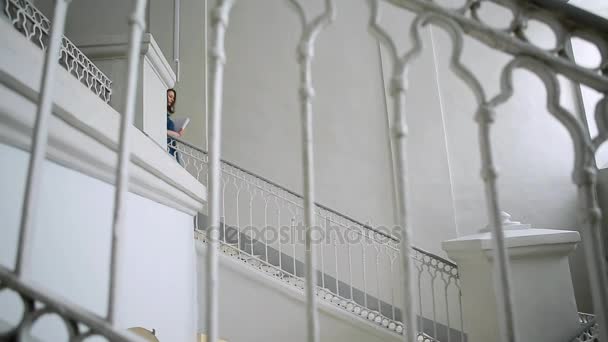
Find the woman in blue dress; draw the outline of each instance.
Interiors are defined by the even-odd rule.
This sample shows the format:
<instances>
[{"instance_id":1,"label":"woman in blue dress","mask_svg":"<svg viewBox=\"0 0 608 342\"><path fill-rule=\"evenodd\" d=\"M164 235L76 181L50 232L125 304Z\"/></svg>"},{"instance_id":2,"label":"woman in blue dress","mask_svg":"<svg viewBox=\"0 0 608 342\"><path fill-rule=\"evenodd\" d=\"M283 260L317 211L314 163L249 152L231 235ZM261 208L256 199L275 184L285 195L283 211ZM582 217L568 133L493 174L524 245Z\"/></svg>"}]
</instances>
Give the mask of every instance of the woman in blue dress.
<instances>
[{"instance_id":1,"label":"woman in blue dress","mask_svg":"<svg viewBox=\"0 0 608 342\"><path fill-rule=\"evenodd\" d=\"M171 155L175 157L178 162L180 161L179 156L175 148L177 142L173 138L181 138L183 134L184 130L183 128L176 132L174 121L170 117L175 111L175 107L177 98L177 94L175 90L171 88L167 90L166 95L167 93L167 143L169 147L168 150Z\"/></svg>"}]
</instances>

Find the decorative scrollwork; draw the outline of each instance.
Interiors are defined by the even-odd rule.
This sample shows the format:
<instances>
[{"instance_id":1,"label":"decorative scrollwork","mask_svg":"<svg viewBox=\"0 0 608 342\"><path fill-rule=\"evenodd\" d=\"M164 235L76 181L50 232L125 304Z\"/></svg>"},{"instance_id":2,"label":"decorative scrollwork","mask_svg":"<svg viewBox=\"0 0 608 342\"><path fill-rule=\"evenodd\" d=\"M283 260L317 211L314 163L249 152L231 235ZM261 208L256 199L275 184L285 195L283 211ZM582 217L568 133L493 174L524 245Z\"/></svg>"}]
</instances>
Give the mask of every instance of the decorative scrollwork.
<instances>
[{"instance_id":1,"label":"decorative scrollwork","mask_svg":"<svg viewBox=\"0 0 608 342\"><path fill-rule=\"evenodd\" d=\"M20 299L23 304L22 314L18 323L7 330L0 331L0 340L10 342L15 341L29 340L33 329L40 318L47 315L56 315L64 323L69 341L82 341L93 336L106 338L108 341L129 342L140 341L130 333L116 330L104 319L64 300L52 296L19 280L10 270L0 265L0 292L7 291L15 293Z\"/></svg>"},{"instance_id":2,"label":"decorative scrollwork","mask_svg":"<svg viewBox=\"0 0 608 342\"><path fill-rule=\"evenodd\" d=\"M85 86L103 100L104 102L109 103L112 95L112 81L101 71L67 38L63 37L60 50L59 63ZM28 39L46 51L51 26L51 22L37 9L28 0L5 0L4 12L16 29L25 35Z\"/></svg>"},{"instance_id":3,"label":"decorative scrollwork","mask_svg":"<svg viewBox=\"0 0 608 342\"><path fill-rule=\"evenodd\" d=\"M560 105L559 100L560 88L555 72L547 66L540 62L529 57L516 57L504 68L501 77L501 92L491 100L489 102L490 107L494 108L507 101L512 95L514 90L512 77L514 69L519 68L525 69L537 75L543 82L547 91L547 107L549 112L566 128L570 135L574 146L574 154L575 158L574 165L573 177L575 184L580 185L584 184L587 180L589 163L593 161L588 157L594 153L592 144L589 140L579 120L571 113Z\"/></svg>"},{"instance_id":4,"label":"decorative scrollwork","mask_svg":"<svg viewBox=\"0 0 608 342\"><path fill-rule=\"evenodd\" d=\"M558 72L574 81L588 86L601 92L608 92L608 41L605 33L608 28L604 20L589 13L571 10L571 5L557 2L547 8L543 8L537 5L532 1L527 2L508 0L468 0L463 7L456 9L446 8L432 1L420 0L386 0L394 5L418 13L434 13L439 14L456 22L467 35L493 48L515 56L520 55L526 55L534 58L552 67ZM601 61L598 66L590 68L579 65L571 54L567 53L567 47L572 37L578 37L595 46L599 52ZM510 10L513 14L513 20L507 29L496 29L488 26L479 15L479 8L488 3L492 3ZM528 24L532 19L548 27L553 33L556 39L555 47L548 49L537 46L530 38Z\"/></svg>"}]
</instances>

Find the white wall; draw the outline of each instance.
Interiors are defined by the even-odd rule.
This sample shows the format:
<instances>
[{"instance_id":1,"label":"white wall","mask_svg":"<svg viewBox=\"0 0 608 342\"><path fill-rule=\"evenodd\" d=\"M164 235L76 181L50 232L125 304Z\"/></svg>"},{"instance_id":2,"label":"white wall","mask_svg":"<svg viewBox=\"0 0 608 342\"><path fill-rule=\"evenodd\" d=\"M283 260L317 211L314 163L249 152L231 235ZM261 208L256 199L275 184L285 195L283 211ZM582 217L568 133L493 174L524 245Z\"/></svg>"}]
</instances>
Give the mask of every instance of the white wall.
<instances>
[{"instance_id":1,"label":"white wall","mask_svg":"<svg viewBox=\"0 0 608 342\"><path fill-rule=\"evenodd\" d=\"M379 57L376 43L366 30L370 12L364 2L337 1L337 20L318 37L312 80L318 93L314 100L317 198L319 202L364 222L370 220L376 224L392 224L392 200L383 85L380 70L388 77L388 60ZM301 192L300 132L298 100L298 67L296 63L296 49L300 31L296 16L287 6L271 1L239 2L233 9L226 39L227 63L225 73L223 132L224 136L223 157L243 167L296 191ZM433 29L435 57L430 49L430 32L423 32L425 51L411 69L408 96L410 202L415 245L440 254L439 241L474 232L488 224L481 178L474 102L470 92L447 68L451 44L441 29ZM576 212L576 190L571 181L573 155L570 140L565 130L545 109L545 89L535 77L525 72L515 74L516 90L515 97L498 110L498 119L493 128L493 147L500 174L499 183L502 208L516 219L542 228L577 229ZM510 59L470 39L466 39L463 60L480 79L490 97L497 93L500 68ZM409 44L405 31L412 17L386 6L387 12L383 21L393 34L402 36L399 45L403 51ZM570 83L562 82L562 104L578 116ZM585 283L581 266L572 268L578 283ZM583 284L576 290L583 296L587 290ZM549 39L539 30L540 39Z\"/></svg>"},{"instance_id":2,"label":"white wall","mask_svg":"<svg viewBox=\"0 0 608 342\"><path fill-rule=\"evenodd\" d=\"M32 244L32 264L25 269L26 278L46 289L101 315L106 314L113 186L51 162L46 162L38 206ZM196 321L196 284L191 216L131 193L128 198L127 229L122 237L124 252L119 261L117 300L117 320L120 327L142 326L156 329L160 339L170 341L193 341ZM19 221L28 157L27 153L6 145L0 145L0 188L4 189L0 202L0 214L3 218L0 243L0 262L9 268L14 266ZM37 330L41 339L47 341L61 340L61 330L49 320L41 323ZM10 321L18 306L6 296L0 296L0 320Z\"/></svg>"},{"instance_id":3,"label":"white wall","mask_svg":"<svg viewBox=\"0 0 608 342\"><path fill-rule=\"evenodd\" d=\"M278 342L283 341L306 341L305 304L303 294L292 292L293 290L257 271L250 269L240 261L236 261L221 254L220 258L219 337L231 342L260 341ZM400 337L383 328L375 327L351 314L333 311L339 309L322 307L326 304L320 304L319 316L320 328L320 340L325 341L398 341ZM197 244L198 259L197 268L199 287L199 317L198 326L199 332L205 333L205 263L206 247Z\"/></svg>"}]
</instances>

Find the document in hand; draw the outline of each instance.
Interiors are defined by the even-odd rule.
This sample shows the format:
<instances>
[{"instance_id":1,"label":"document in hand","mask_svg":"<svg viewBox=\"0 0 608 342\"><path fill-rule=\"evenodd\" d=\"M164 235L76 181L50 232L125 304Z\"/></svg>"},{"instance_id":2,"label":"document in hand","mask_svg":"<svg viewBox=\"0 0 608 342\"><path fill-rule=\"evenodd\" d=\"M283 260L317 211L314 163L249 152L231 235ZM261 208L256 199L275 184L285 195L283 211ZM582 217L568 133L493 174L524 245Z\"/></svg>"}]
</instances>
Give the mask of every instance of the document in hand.
<instances>
[{"instance_id":1,"label":"document in hand","mask_svg":"<svg viewBox=\"0 0 608 342\"><path fill-rule=\"evenodd\" d=\"M185 129L189 123L190 122L190 118L188 117L184 118L178 118L174 119L175 129L176 131L180 131L181 129Z\"/></svg>"}]
</instances>

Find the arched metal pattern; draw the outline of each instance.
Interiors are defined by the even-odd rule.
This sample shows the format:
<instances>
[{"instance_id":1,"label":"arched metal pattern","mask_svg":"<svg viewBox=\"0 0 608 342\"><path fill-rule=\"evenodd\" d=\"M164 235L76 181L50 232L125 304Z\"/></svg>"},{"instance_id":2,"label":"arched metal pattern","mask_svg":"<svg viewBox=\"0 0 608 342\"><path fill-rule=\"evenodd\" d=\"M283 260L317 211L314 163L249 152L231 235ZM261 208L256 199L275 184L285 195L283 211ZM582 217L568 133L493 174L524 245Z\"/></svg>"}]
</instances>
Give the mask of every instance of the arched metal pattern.
<instances>
[{"instance_id":1,"label":"arched metal pattern","mask_svg":"<svg viewBox=\"0 0 608 342\"><path fill-rule=\"evenodd\" d=\"M184 157L184 167L209 187L207 234L198 231L198 235L209 244L207 290L207 327L210 341L218 338L218 251L237 258L277 279L283 280L307 295L308 341L318 341L316 297L402 335L409 341L434 339L417 333L422 327L423 298L420 294L416 304L415 283L421 289L424 275L432 290L424 305L431 303L432 331L437 336L439 314L444 310L448 331L454 321L450 315L449 288L460 288L457 267L446 260L412 247L406 184L407 159L405 154L407 135L405 116L408 67L422 52L421 29L431 23L447 32L452 42L450 69L473 91L478 107L476 117L479 127L480 149L488 210L494 238L497 299L502 321L502 340L517 341L510 292L508 260L504 246L495 169L492 156L490 129L497 108L513 95L512 73L517 68L527 69L540 77L546 87L548 111L569 131L575 154L574 183L578 185L585 252L597 318L583 327L588 336L600 328L606 339L608 304L605 251L599 225L601 213L597 204L595 153L608 138L608 30L606 21L559 4L548 4L543 0L466 0L462 7L449 9L429 0L383 0L388 3L417 14L409 32L414 46L403 55L399 55L394 41L380 25L379 0L371 0L371 31L389 49L393 63L391 86L395 121L391 136L396 147L398 220L401 228L401 248L397 239L315 203L312 128L312 63L316 38L335 16L333 0L325 0L324 12L310 21L298 0L287 0L296 12L303 29L298 47L303 143L304 197L299 196L269 181L220 160L223 71L225 60L224 42L230 11L236 0L219 0L212 14L212 42L209 54L211 60L209 154L175 140L173 145ZM32 215L45 152L48 120L51 113L53 78L57 61L103 99L109 102L109 81L62 35L69 0L57 0L53 25L26 0L5 0L5 12L14 26L46 51L42 85L32 144L32 151L19 238L17 265L14 273L0 265L0 291L16 292L24 305L23 314L18 324L0 335L3 340L13 341L29 336L31 329L42 316L58 314L71 340L80 341L92 336L103 336L113 341L128 341L130 336L115 331L112 326L115 292L120 261L120 238L124 220L124 201L127 191L129 158L128 129L132 123L141 38L144 27L146 0L138 0L129 21L131 28L127 82L127 98L121 123L112 241L110 290L107 320L59 300L24 282L20 276L29 263L28 249L32 234ZM514 57L502 72L500 93L489 101L481 84L460 61L464 34ZM582 122L559 105L558 74L596 90L604 95L596 107L597 137L588 137ZM275 220L279 229L283 223L289 227L291 240L278 242L277 264L271 262L274 247L266 236L258 240L249 232L241 231L241 225L250 224L261 217L264 227ZM599 51L599 62L593 66L579 65L566 46L573 37L587 41ZM510 22L504 28L496 28L484 21L483 9L490 4L501 7L512 15ZM534 20L549 28L555 37L555 46L545 47L537 43L527 26ZM315 222L324 229L329 245L321 248L320 282L316 278L318 270L313 246ZM384 289L381 283L383 269L392 275L400 262L402 287ZM359 239L342 250L332 237L335 228ZM235 229L226 224L230 218L227 200L231 191L236 199ZM303 246L295 240L298 226L303 226L306 234ZM395 304L398 290L402 290L402 310ZM459 302L461 341L463 337L462 307ZM361 274L360 290L355 286L357 271ZM175 0L174 13L179 20L179 2ZM414 308L420 306L419 324ZM179 48L177 44L175 59L179 63ZM357 262L362 264L356 272L353 267ZM445 307L437 308L443 299ZM299 252L305 256L298 261Z\"/></svg>"},{"instance_id":2,"label":"arched metal pattern","mask_svg":"<svg viewBox=\"0 0 608 342\"><path fill-rule=\"evenodd\" d=\"M493 48L515 56L529 56L526 60L515 59L522 65L547 65L552 75L561 74L573 81L583 84L603 93L608 91L607 69L608 65L608 40L605 33L608 28L606 21L596 18L592 15L556 5L551 8L538 7L537 0L525 3L512 1L468 0L459 8L451 9L442 6L433 1L409 0L387 0L391 4L418 14L417 21L422 17L443 19L434 21L448 31L453 43L451 69L473 90L479 107L476 116L479 127L480 146L482 161L482 177L485 182L488 215L492 226L496 256L495 263L499 275L496 279L498 307L502 318L503 341L515 341L517 331L514 325L514 312L509 295L510 291L508 261L504 246L503 236L499 214L498 194L496 184L497 174L491 152L490 127L494 119L493 106L509 94L510 78L503 78L503 93L493 100L491 104L486 102L483 88L455 58L462 48L462 35L466 34ZM582 132L578 132L574 127L581 127L575 117L564 116L558 105L560 92L554 92L557 102L549 101L548 108L571 133L577 153L576 159L575 182L578 186L582 210L586 259L591 275L591 285L600 327L606 325L606 290L604 250L599 224L600 214L595 193L595 178L594 151ZM405 136L406 126L399 119L399 112L404 105L398 94L403 93L408 82L402 78L407 72L407 62L420 52L420 39L414 31L411 36L414 47L403 56L398 56L396 46L387 33L378 24L378 1L372 1L372 19L370 25L374 34L388 47L394 62L391 89L396 108L395 125L402 128L396 128L395 137ZM567 46L571 37L579 37L594 45L600 53L600 63L594 67L580 66L568 52ZM498 29L492 27L483 21L480 8L489 4L500 7L512 13L512 20L506 28ZM531 20L536 20L547 26L555 36L556 45L548 49L537 45L527 32L527 23ZM596 115L600 133L593 141L596 148L606 139L605 115L606 99L597 104ZM547 72L539 73L548 87L552 84L547 77ZM404 218L399 224L407 226L407 222ZM399 190L405 195L404 187L400 185ZM402 210L406 209L406 204L401 204ZM588 146L583 151L581 146Z\"/></svg>"},{"instance_id":3,"label":"arched metal pattern","mask_svg":"<svg viewBox=\"0 0 608 342\"><path fill-rule=\"evenodd\" d=\"M300 66L300 95L302 138L302 147L304 203L304 226L306 230L305 241L305 282L307 329L307 340L311 342L319 341L319 329L315 291L317 280L315 267L316 263L315 252L312 245L315 223L314 204L315 200L314 181L314 153L313 130L313 116L312 99L314 95L314 90L312 82L312 62L314 54L314 46L316 38L322 30L326 26L333 20L335 13L333 0L325 0L325 7L324 12L308 22L303 6L296 0L287 1L296 11L300 20L303 32L298 47L298 62Z\"/></svg>"},{"instance_id":4,"label":"arched metal pattern","mask_svg":"<svg viewBox=\"0 0 608 342\"><path fill-rule=\"evenodd\" d=\"M417 330L413 300L415 298L414 273L411 252L411 226L409 222L407 198L407 160L406 153L407 125L405 121L405 97L408 85L407 78L407 68L419 55L423 49L420 33L422 27L429 24L433 24L440 27L448 33L452 41L452 49L450 61L450 68L472 91L476 98L478 103L483 103L485 99L485 93L479 82L467 68L460 62L463 46L463 34L458 24L451 19L437 13L429 12L418 15L411 25L410 36L413 47L400 57L395 43L391 36L380 26L380 12L378 0L372 0L370 25L372 33L389 49L393 62L390 90L393 101L394 118L391 136L396 149L395 158L397 186L395 190L397 194L396 199L398 206L398 223L401 228L401 244L404 290L404 301L403 305L405 313L404 322L408 331L407 341L414 341ZM493 232L497 244L496 250L502 250L496 264L499 276L496 283L497 293L501 294L497 299L505 317L503 331L508 335L513 335L513 310L509 293L510 289L509 283L508 266L499 217L499 209L493 183L487 183L488 203L488 211L492 222L498 222ZM484 170L491 170L487 153L481 153L485 164ZM509 342L515 339L509 337Z\"/></svg>"},{"instance_id":5,"label":"arched metal pattern","mask_svg":"<svg viewBox=\"0 0 608 342\"><path fill-rule=\"evenodd\" d=\"M530 57L515 57L504 69L501 76L501 92L488 103L489 111L508 100L514 92L512 76L515 69L525 69L537 75L542 81L547 92L547 109L568 131L573 144L574 154L573 182L578 186L580 215L584 249L592 293L594 309L597 315L601 334L605 334L606 325L604 324L608 310L608 284L604 249L600 223L601 215L596 193L596 183L597 167L595 163L595 153L599 147L606 139L604 120L606 113L606 97L597 103L596 116L599 120L599 135L592 140L588 137L582 124L575 116L560 105L560 88L556 72L544 64Z\"/></svg>"}]
</instances>

